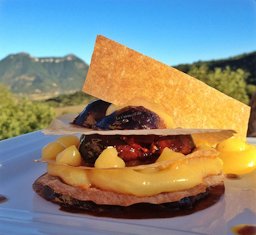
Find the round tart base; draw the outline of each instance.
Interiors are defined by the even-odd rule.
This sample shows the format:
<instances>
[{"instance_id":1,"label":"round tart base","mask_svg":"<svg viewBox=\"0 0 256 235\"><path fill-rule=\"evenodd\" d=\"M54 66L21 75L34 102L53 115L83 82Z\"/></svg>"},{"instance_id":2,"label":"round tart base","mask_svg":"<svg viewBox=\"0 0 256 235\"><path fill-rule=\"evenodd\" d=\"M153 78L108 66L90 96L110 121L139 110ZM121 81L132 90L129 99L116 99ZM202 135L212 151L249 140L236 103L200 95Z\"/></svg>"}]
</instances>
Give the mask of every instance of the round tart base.
<instances>
[{"instance_id":1,"label":"round tart base","mask_svg":"<svg viewBox=\"0 0 256 235\"><path fill-rule=\"evenodd\" d=\"M42 197L49 201L59 204L61 210L76 213L84 213L96 216L118 218L138 219L153 218L166 218L187 215L205 209L218 202L225 190L223 182L223 176L210 176L205 179L204 183L185 191L166 193L162 193L157 195L146 197L139 197L132 195L127 195L113 192L105 191L95 188L82 189L82 188L70 186L62 182L60 178L45 174L41 176L34 182L33 187L34 191Z\"/></svg>"}]
</instances>

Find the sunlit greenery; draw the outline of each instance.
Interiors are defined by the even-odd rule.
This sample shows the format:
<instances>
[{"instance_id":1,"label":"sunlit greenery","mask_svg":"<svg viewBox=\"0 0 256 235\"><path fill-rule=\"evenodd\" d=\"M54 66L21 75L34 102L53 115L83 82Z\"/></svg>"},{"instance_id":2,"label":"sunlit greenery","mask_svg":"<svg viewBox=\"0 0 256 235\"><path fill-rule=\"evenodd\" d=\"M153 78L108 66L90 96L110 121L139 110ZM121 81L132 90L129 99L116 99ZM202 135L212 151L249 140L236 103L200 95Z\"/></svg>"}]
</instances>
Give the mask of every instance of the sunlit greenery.
<instances>
[{"instance_id":1,"label":"sunlit greenery","mask_svg":"<svg viewBox=\"0 0 256 235\"><path fill-rule=\"evenodd\" d=\"M53 107L62 107L69 106L78 105L90 102L95 97L90 96L81 91L76 92L71 94L63 94L56 97L51 98L46 100L46 103L52 106Z\"/></svg>"},{"instance_id":2,"label":"sunlit greenery","mask_svg":"<svg viewBox=\"0 0 256 235\"><path fill-rule=\"evenodd\" d=\"M241 69L232 70L227 65L227 67L223 69L219 68L215 68L213 71L209 70L208 66L204 64L200 66L192 66L188 73L189 74L199 79L214 88L244 103L248 104L249 100L248 89L250 89L250 92L253 92L254 87L252 84L250 88L248 88L246 82L247 77L248 79L249 73Z\"/></svg>"},{"instance_id":3,"label":"sunlit greenery","mask_svg":"<svg viewBox=\"0 0 256 235\"><path fill-rule=\"evenodd\" d=\"M26 99L18 99L13 95L10 92L6 87L0 85L0 111L1 109L0 116L0 140L37 130L41 129L47 126L54 117L54 112L52 108L48 105L40 102L32 102Z\"/></svg>"}]
</instances>

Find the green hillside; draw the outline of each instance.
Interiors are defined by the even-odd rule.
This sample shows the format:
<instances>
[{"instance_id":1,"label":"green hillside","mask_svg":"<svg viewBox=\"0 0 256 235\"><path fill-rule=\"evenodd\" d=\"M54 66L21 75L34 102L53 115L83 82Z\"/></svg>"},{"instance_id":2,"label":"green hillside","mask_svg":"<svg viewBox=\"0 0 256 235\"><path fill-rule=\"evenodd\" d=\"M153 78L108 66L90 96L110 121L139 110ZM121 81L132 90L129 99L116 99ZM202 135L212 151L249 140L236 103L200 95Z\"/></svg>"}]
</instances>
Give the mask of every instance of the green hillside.
<instances>
[{"instance_id":1,"label":"green hillside","mask_svg":"<svg viewBox=\"0 0 256 235\"><path fill-rule=\"evenodd\" d=\"M27 94L34 99L54 97L47 101L54 106L57 107L68 105L78 105L79 101L88 100L89 98L78 93L72 94L75 92L80 91L89 67L86 63L74 55L69 55L62 57L45 57L43 58L33 57L26 53L10 54L0 61L0 83L8 87L11 92L22 95ZM250 53L246 53L225 59L206 61L200 61L189 64L181 64L174 67L197 78L228 95L248 104L250 97L256 90L256 51ZM63 94L71 94L70 96Z\"/></svg>"},{"instance_id":2,"label":"green hillside","mask_svg":"<svg viewBox=\"0 0 256 235\"><path fill-rule=\"evenodd\" d=\"M76 105L85 104L89 102L93 99L95 99L95 98L81 91L78 91L71 94L62 94L58 96L51 98L45 100L45 102L51 106L56 108L57 107L73 106Z\"/></svg>"},{"instance_id":3,"label":"green hillside","mask_svg":"<svg viewBox=\"0 0 256 235\"><path fill-rule=\"evenodd\" d=\"M0 61L0 82L8 87L13 93L28 94L51 94L68 93L80 90L88 70L88 65L83 61L74 55L69 55L62 57L51 57L41 58L33 57L26 53L19 53L17 54L13 54L6 57Z\"/></svg>"}]
</instances>

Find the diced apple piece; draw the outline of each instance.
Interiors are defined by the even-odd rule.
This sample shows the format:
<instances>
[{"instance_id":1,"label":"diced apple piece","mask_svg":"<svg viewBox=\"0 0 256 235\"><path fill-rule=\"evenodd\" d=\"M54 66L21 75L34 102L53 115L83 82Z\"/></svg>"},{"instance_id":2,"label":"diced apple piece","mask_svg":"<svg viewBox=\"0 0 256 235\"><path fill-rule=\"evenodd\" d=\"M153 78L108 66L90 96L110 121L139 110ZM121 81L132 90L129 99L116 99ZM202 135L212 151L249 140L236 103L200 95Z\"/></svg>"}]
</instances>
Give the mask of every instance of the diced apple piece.
<instances>
[{"instance_id":1,"label":"diced apple piece","mask_svg":"<svg viewBox=\"0 0 256 235\"><path fill-rule=\"evenodd\" d=\"M42 160L55 160L57 155L65 149L65 147L59 143L57 142L52 142L43 147L41 155Z\"/></svg>"},{"instance_id":2,"label":"diced apple piece","mask_svg":"<svg viewBox=\"0 0 256 235\"><path fill-rule=\"evenodd\" d=\"M125 167L125 162L119 156L118 158L118 153L116 149L113 147L109 147L104 150L103 151L99 156L95 162L95 168L120 168Z\"/></svg>"},{"instance_id":3,"label":"diced apple piece","mask_svg":"<svg viewBox=\"0 0 256 235\"><path fill-rule=\"evenodd\" d=\"M156 162L167 161L173 160L174 161L179 159L184 158L185 155L181 153L177 152L174 151L169 148L165 147L163 151L159 157Z\"/></svg>"},{"instance_id":4,"label":"diced apple piece","mask_svg":"<svg viewBox=\"0 0 256 235\"><path fill-rule=\"evenodd\" d=\"M56 141L60 143L67 148L68 147L72 145L75 145L77 148L80 142L79 138L77 136L73 135L67 135L65 136L59 137Z\"/></svg>"},{"instance_id":5,"label":"diced apple piece","mask_svg":"<svg viewBox=\"0 0 256 235\"><path fill-rule=\"evenodd\" d=\"M72 166L80 166L82 162L82 159L80 154L75 145L72 145L61 152L57 155L56 159L56 163L69 165Z\"/></svg>"}]
</instances>

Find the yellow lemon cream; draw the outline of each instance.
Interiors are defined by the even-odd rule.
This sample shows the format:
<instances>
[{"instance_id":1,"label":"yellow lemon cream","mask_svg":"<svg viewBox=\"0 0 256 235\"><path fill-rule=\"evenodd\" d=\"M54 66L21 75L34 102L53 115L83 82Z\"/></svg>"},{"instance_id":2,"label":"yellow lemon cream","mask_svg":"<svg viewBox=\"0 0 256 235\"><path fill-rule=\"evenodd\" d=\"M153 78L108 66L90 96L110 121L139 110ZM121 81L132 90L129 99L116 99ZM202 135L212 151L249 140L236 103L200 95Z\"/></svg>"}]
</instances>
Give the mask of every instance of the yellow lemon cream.
<instances>
[{"instance_id":1,"label":"yellow lemon cream","mask_svg":"<svg viewBox=\"0 0 256 235\"><path fill-rule=\"evenodd\" d=\"M224 164L223 169L224 173L229 174L244 174L249 173L256 169L256 146L250 145L246 143L242 140L236 137L232 137L230 138L225 140L219 144L217 145L217 149L220 153L219 157L222 159Z\"/></svg>"},{"instance_id":2,"label":"yellow lemon cream","mask_svg":"<svg viewBox=\"0 0 256 235\"><path fill-rule=\"evenodd\" d=\"M104 150L101 154L100 159L101 163L94 167L89 168L80 166L81 167L75 166L69 161L69 165L59 164L58 161L51 161L48 165L48 174L59 177L66 183L70 185L83 188L94 187L106 190L139 196L146 196L155 195L164 192L171 192L189 189L203 182L204 178L208 176L221 174L223 165L221 159L216 156L216 151L212 151L213 155L209 154L206 156L198 151L186 156L166 148L155 164L146 165L137 167L126 167L122 164L120 164L120 159L113 147ZM111 160L107 161L107 169L104 163L104 158L108 157L110 150L112 155Z\"/></svg>"}]
</instances>

